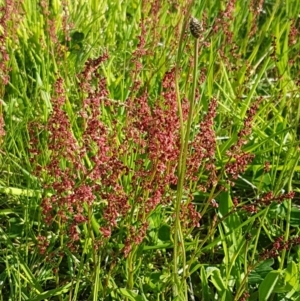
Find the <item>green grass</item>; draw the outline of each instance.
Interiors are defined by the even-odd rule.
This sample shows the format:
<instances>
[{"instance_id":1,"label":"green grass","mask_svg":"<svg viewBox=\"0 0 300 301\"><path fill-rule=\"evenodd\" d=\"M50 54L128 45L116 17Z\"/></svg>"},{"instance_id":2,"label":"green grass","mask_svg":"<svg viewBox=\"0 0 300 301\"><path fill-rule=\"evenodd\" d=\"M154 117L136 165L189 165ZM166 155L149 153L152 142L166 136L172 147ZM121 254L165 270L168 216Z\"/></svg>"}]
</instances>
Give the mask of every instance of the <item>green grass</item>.
<instances>
[{"instance_id":1,"label":"green grass","mask_svg":"<svg viewBox=\"0 0 300 301\"><path fill-rule=\"evenodd\" d=\"M73 1L1 0L0 6L6 9L0 14L1 78L9 75L9 81L0 80L0 111L5 132L0 135L0 301L47 300L71 301L100 300L152 301L179 300L203 301L282 300L300 300L300 285L299 135L300 103L299 74L299 24L300 4L298 0L232 1L99 1L95 0ZM203 28L198 41L189 33L189 23L191 15L202 21Z\"/></svg>"}]
</instances>

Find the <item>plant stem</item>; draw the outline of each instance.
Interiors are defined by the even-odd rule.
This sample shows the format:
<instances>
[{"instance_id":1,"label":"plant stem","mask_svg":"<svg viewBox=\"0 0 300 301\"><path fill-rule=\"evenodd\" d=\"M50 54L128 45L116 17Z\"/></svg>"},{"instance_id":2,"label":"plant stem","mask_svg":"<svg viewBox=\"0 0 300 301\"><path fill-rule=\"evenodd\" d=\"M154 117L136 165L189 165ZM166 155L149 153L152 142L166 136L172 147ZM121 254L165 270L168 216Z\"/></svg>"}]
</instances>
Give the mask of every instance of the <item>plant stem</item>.
<instances>
[{"instance_id":1,"label":"plant stem","mask_svg":"<svg viewBox=\"0 0 300 301\"><path fill-rule=\"evenodd\" d=\"M180 215L181 204L183 193L184 182L186 170L186 163L188 148L189 139L190 135L194 108L197 79L198 53L198 41L199 40L195 39L194 48L194 64L193 77L192 92L190 98L190 106L188 118L186 128L184 140L182 139L183 144L183 148L181 147L180 159L179 163L178 172L178 185L176 198L175 211L175 224L174 247L174 260L173 264L174 286L174 291L175 297L179 295L178 285L180 288L180 293L185 300L187 300L187 290L186 279L187 275L186 270L186 257L185 252L184 239L181 226ZM178 275L178 266L179 248L181 248L182 254L182 260L183 270L182 281L183 289L181 289L180 281Z\"/></svg>"},{"instance_id":2,"label":"plant stem","mask_svg":"<svg viewBox=\"0 0 300 301\"><path fill-rule=\"evenodd\" d=\"M284 236L284 240L286 243L289 239L290 233L290 222L292 206L292 202L290 198L289 200L285 201L287 202L286 224L286 227ZM292 191L292 181L294 172L296 168L297 165L298 167L298 162L300 157L300 153L298 152L293 163L292 170L292 171L290 174L288 185L288 192ZM286 250L285 248L282 252L280 264L280 269L283 269L286 255Z\"/></svg>"}]
</instances>

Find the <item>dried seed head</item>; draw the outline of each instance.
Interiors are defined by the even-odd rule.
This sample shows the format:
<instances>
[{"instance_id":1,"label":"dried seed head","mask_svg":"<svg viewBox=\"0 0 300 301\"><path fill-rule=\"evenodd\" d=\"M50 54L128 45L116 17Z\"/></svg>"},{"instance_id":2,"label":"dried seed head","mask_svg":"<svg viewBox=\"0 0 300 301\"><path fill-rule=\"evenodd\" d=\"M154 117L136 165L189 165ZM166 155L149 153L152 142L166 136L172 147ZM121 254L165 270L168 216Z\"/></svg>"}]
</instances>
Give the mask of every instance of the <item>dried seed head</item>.
<instances>
[{"instance_id":1,"label":"dried seed head","mask_svg":"<svg viewBox=\"0 0 300 301\"><path fill-rule=\"evenodd\" d=\"M191 17L190 24L190 29L191 33L195 38L199 38L200 35L203 28L202 27L202 23L197 19L193 17Z\"/></svg>"}]
</instances>

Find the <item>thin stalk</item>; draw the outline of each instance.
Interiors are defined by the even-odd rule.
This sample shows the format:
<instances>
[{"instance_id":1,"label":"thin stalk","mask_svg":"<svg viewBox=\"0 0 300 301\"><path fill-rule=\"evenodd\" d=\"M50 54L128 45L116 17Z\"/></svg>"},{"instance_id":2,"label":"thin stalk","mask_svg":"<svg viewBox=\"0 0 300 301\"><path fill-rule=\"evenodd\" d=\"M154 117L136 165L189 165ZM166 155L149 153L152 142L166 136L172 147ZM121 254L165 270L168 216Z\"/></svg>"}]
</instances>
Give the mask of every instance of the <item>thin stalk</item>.
<instances>
[{"instance_id":1,"label":"thin stalk","mask_svg":"<svg viewBox=\"0 0 300 301\"><path fill-rule=\"evenodd\" d=\"M290 199L288 200L287 201L287 205L286 222L286 226L284 238L284 242L287 242L289 239L290 229L290 225L291 207L291 199ZM287 250L284 248L282 252L281 257L279 268L281 270L283 269Z\"/></svg>"},{"instance_id":2,"label":"thin stalk","mask_svg":"<svg viewBox=\"0 0 300 301\"><path fill-rule=\"evenodd\" d=\"M128 258L128 275L127 288L131 290L133 289L134 283L134 272L135 274L134 264L136 257L136 253L137 247L138 246L134 245L132 247L132 251L129 253ZM157 160L154 165L153 171L150 178L150 183L152 183L156 174L157 168L156 169L157 164ZM143 213L142 218L142 223L144 223L147 219L151 213L150 211L147 216L145 211L144 209ZM133 206L130 216L131 223L134 223L134 210L137 208ZM143 200L147 200L148 199L150 191L150 189L147 189L144 194Z\"/></svg>"},{"instance_id":3,"label":"thin stalk","mask_svg":"<svg viewBox=\"0 0 300 301\"><path fill-rule=\"evenodd\" d=\"M73 299L71 300L75 301L78 300L77 297L79 290L79 286L81 283L81 276L83 272L84 266L85 255L88 253L88 249L89 241L88 233L86 233L86 238L85 236L83 251L81 257L79 266L78 273L76 277L76 283L74 291Z\"/></svg>"},{"instance_id":4,"label":"thin stalk","mask_svg":"<svg viewBox=\"0 0 300 301\"><path fill-rule=\"evenodd\" d=\"M181 202L183 194L183 189L186 170L186 162L188 150L188 146L193 116L194 107L196 90L197 78L198 56L198 39L195 39L194 48L194 63L193 78L192 91L190 99L190 106L188 118L186 128L183 149L181 149L180 158L179 174L177 193L176 197L175 212L175 224L174 247L174 259L173 263L174 287L174 292L175 296L178 296L178 286L180 282L178 275L178 267L179 249L181 248L182 253L182 257L183 273L182 278L183 290L180 289L180 293L182 290L185 300L187 300L187 289L186 280L187 276L186 269L186 257L185 252L184 239L181 226L180 216Z\"/></svg>"},{"instance_id":5,"label":"thin stalk","mask_svg":"<svg viewBox=\"0 0 300 301\"><path fill-rule=\"evenodd\" d=\"M241 299L240 298L243 292L243 290L247 282L249 275L251 271L255 270L255 268L259 265L260 261L255 264L256 265L250 266L252 265L248 266L247 272L244 277L240 285L237 290L235 297L233 300L233 301L237 301Z\"/></svg>"},{"instance_id":6,"label":"thin stalk","mask_svg":"<svg viewBox=\"0 0 300 301\"><path fill-rule=\"evenodd\" d=\"M134 285L134 266L135 258L136 246L133 246L133 249L128 256L128 273L127 288L131 290L132 290Z\"/></svg>"},{"instance_id":7,"label":"thin stalk","mask_svg":"<svg viewBox=\"0 0 300 301\"><path fill-rule=\"evenodd\" d=\"M286 243L289 239L290 233L290 221L292 206L292 200L290 199L288 200L287 201L287 206L286 223L286 227L284 236L284 240ZM296 157L292 168L293 170L290 175L288 185L288 192L292 191L292 182L293 176L295 169L298 164L300 154L299 151ZM285 259L286 255L286 249L285 249L282 251L280 264L280 269L283 269Z\"/></svg>"},{"instance_id":8,"label":"thin stalk","mask_svg":"<svg viewBox=\"0 0 300 301\"><path fill-rule=\"evenodd\" d=\"M101 261L100 259L100 255L98 255L98 251L94 248L93 247L91 248L93 261L95 269L94 268L93 275L93 279L95 284L93 287L93 300L96 300L98 295L99 289L100 266ZM87 205L88 207L88 223L87 223L89 235L90 235L91 243L92 246L96 245L95 244L95 238L92 225L93 210L91 205Z\"/></svg>"},{"instance_id":9,"label":"thin stalk","mask_svg":"<svg viewBox=\"0 0 300 301\"><path fill-rule=\"evenodd\" d=\"M251 259L250 263L251 265L254 264L254 261L258 244L258 241L260 237L261 231L263 224L264 223L266 218L269 211L269 207L267 207L259 223L259 224L258 228L256 232L256 236L255 241L253 247Z\"/></svg>"},{"instance_id":10,"label":"thin stalk","mask_svg":"<svg viewBox=\"0 0 300 301\"><path fill-rule=\"evenodd\" d=\"M189 12L192 6L189 6L187 14L184 19L179 42L178 46L177 59L176 57L175 79L176 95L180 125L180 141L181 139L180 148L180 153L178 165L178 175L181 175L182 158L184 139L184 129L183 116L181 102L180 91L179 87L180 67L180 62L182 54L184 35L188 19ZM177 262L178 250L178 239L177 235L178 221L179 217L176 209L176 215L174 240L176 239L177 244L173 246L174 253L173 268L173 283L174 281L173 289L173 293L174 297L178 295L180 285L178 275L178 267ZM177 197L176 199L175 207L177 210ZM181 231L181 226L179 222L179 227Z\"/></svg>"},{"instance_id":11,"label":"thin stalk","mask_svg":"<svg viewBox=\"0 0 300 301\"><path fill-rule=\"evenodd\" d=\"M184 19L178 46L178 50L176 59L175 78L176 96L177 100L178 112L180 124L180 136L181 140L180 149L180 153L178 167L178 176L181 172L182 162L181 163L183 150L184 140L184 126L182 109L179 85L180 71L181 67L180 66L180 62L183 52L184 37L188 22L191 9L193 5L194 1L191 1L188 7L187 12L187 13Z\"/></svg>"},{"instance_id":12,"label":"thin stalk","mask_svg":"<svg viewBox=\"0 0 300 301\"><path fill-rule=\"evenodd\" d=\"M95 263L95 272L94 277L93 294L93 301L97 301L99 300L98 296L101 283L100 282L100 271L101 257L100 253L99 256L97 253L97 259ZM101 286L101 291L103 291L102 288Z\"/></svg>"}]
</instances>

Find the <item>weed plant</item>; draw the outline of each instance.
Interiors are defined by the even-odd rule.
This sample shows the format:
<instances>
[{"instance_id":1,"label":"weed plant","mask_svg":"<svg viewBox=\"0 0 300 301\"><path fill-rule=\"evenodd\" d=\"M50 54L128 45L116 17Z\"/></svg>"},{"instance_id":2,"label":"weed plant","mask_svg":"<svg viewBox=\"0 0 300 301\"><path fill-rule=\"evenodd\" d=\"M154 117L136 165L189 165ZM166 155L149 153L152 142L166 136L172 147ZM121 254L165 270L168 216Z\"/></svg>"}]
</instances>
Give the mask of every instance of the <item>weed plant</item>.
<instances>
[{"instance_id":1,"label":"weed plant","mask_svg":"<svg viewBox=\"0 0 300 301\"><path fill-rule=\"evenodd\" d=\"M150 301L181 300L190 301L300 300L300 221L299 198L300 77L299 0L218 0L214 1L172 0L100 0L0 0L0 23L0 163L0 301L47 300L67 301L103 300Z\"/></svg>"}]
</instances>

